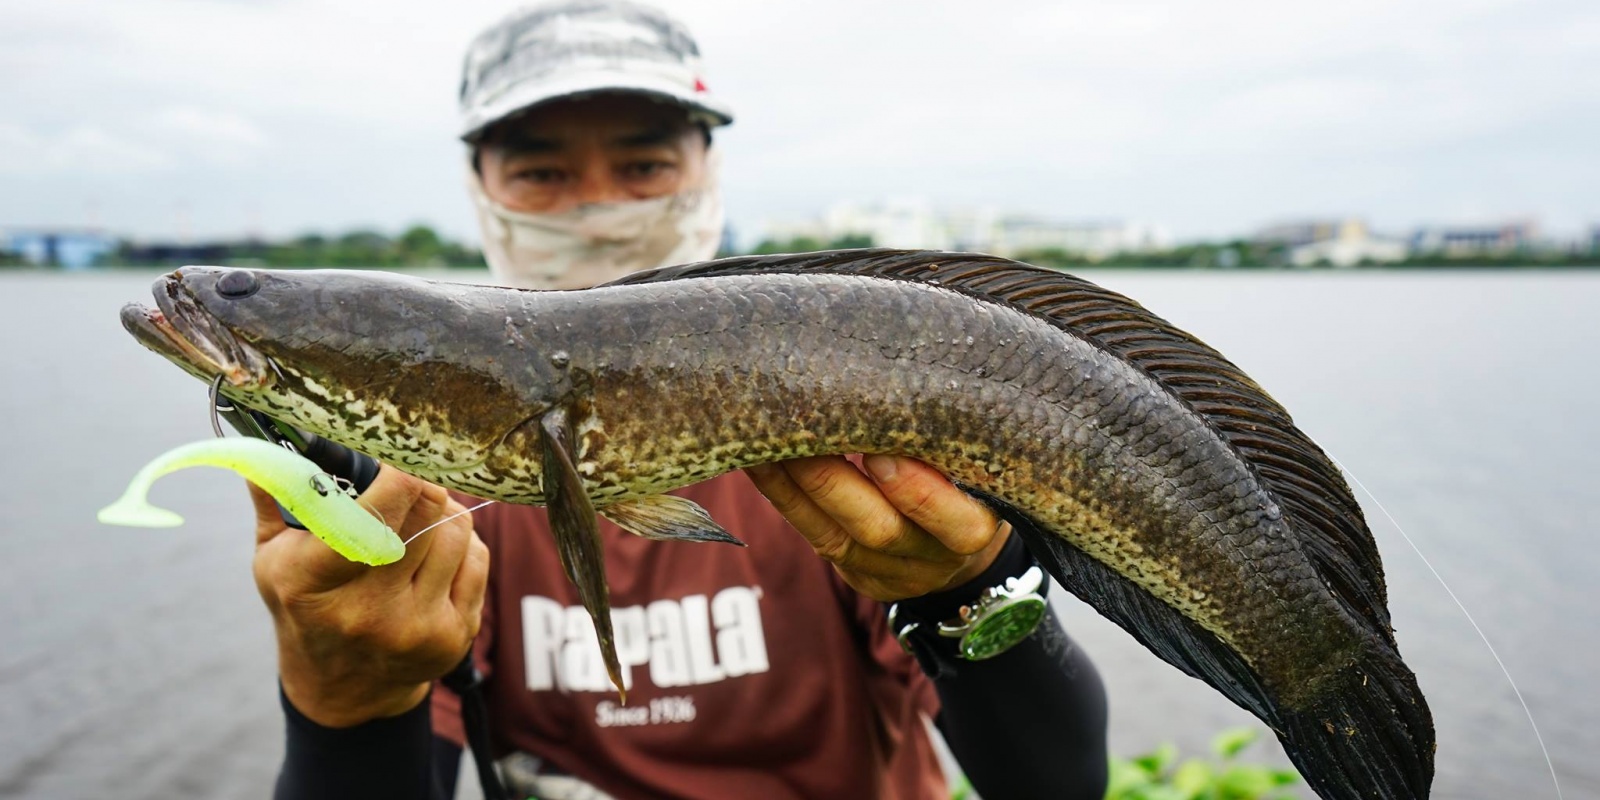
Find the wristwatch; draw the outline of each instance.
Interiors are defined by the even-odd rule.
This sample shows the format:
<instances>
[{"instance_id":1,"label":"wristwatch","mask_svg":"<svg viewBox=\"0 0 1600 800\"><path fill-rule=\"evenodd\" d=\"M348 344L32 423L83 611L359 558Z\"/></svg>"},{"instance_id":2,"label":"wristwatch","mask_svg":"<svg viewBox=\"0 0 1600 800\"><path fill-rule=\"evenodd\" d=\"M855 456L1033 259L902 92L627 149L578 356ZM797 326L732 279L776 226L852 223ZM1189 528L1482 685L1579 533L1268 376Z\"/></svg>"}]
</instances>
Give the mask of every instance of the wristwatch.
<instances>
[{"instance_id":1,"label":"wristwatch","mask_svg":"<svg viewBox=\"0 0 1600 800\"><path fill-rule=\"evenodd\" d=\"M966 660L977 661L992 658L1005 652L1030 636L1047 614L1047 604L1040 591L1043 584L1043 571L1035 564L1020 576L1006 578L1003 584L984 589L973 603L961 606L956 617L937 624L936 632L941 637L958 640L957 655ZM889 624L901 646L909 653L914 653L910 638L923 627L919 621L900 622L898 602L889 610Z\"/></svg>"}]
</instances>

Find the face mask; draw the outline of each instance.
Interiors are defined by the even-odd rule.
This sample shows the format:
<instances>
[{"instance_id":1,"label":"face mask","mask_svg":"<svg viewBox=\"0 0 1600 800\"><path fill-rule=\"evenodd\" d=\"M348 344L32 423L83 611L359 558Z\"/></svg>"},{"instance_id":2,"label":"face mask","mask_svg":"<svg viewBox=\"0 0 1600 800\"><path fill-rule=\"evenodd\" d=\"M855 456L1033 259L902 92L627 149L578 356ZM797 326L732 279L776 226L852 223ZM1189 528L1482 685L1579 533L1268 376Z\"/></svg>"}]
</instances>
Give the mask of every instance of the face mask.
<instances>
[{"instance_id":1,"label":"face mask","mask_svg":"<svg viewBox=\"0 0 1600 800\"><path fill-rule=\"evenodd\" d=\"M585 288L649 268L707 260L716 255L723 228L723 211L715 177L719 152L708 152L704 186L673 195L637 201L586 205L557 214L535 214L512 211L486 197L479 175L468 166L468 182L482 232L484 253L494 279L502 285L530 289L562 289Z\"/></svg>"}]
</instances>

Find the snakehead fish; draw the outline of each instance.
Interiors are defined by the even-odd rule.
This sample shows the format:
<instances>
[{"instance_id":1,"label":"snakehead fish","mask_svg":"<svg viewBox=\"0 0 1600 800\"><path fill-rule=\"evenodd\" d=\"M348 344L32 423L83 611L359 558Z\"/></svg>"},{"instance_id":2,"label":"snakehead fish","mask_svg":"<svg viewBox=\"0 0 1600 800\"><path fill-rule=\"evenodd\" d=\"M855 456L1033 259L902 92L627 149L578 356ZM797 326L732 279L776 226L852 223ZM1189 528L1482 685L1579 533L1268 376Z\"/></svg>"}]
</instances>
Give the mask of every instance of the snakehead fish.
<instances>
[{"instance_id":1,"label":"snakehead fish","mask_svg":"<svg viewBox=\"0 0 1600 800\"><path fill-rule=\"evenodd\" d=\"M663 539L730 540L697 506L661 493L737 468L804 455L885 452L924 460L996 508L1057 580L1169 663L1204 681L1269 724L1311 786L1324 798L1424 798L1434 773L1431 713L1392 636L1379 554L1357 504L1337 470L1278 403L1222 355L1126 298L1066 274L983 255L870 250L725 260L643 272L591 290L541 292L449 284L368 272L283 272L185 267L155 285L156 309L127 306L122 322L141 342L207 382L223 374L222 393L236 402L377 457L409 473L480 497L548 506L564 567L593 617L605 659L616 672L596 513L633 532Z\"/></svg>"}]
</instances>

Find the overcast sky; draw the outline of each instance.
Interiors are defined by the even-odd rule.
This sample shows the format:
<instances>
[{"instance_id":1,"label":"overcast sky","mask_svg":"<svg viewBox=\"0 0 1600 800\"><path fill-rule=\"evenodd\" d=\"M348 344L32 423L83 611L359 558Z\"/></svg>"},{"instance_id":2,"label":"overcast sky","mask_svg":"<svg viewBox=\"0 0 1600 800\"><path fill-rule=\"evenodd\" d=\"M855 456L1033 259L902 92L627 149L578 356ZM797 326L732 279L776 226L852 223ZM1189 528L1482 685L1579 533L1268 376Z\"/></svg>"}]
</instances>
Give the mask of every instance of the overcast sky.
<instances>
[{"instance_id":1,"label":"overcast sky","mask_svg":"<svg viewBox=\"0 0 1600 800\"><path fill-rule=\"evenodd\" d=\"M1153 222L1183 237L1239 233L1271 221L1314 215L1358 215L1389 231L1420 223L1534 217L1559 234L1600 222L1600 3L1595 0L1346 0L1312 3L1279 0L887 2L824 0L721 3L661 2L691 25L706 55L710 88L733 105L739 121L719 136L730 217L747 236L765 220L811 216L835 200L922 196L942 206L986 206L1051 216ZM462 51L473 35L515 6L504 2L244 0L13 0L0 4L0 224L93 224L145 238L344 230L358 225L390 230L421 220L466 237L474 230L461 182L462 148L455 140L455 94Z\"/></svg>"}]
</instances>

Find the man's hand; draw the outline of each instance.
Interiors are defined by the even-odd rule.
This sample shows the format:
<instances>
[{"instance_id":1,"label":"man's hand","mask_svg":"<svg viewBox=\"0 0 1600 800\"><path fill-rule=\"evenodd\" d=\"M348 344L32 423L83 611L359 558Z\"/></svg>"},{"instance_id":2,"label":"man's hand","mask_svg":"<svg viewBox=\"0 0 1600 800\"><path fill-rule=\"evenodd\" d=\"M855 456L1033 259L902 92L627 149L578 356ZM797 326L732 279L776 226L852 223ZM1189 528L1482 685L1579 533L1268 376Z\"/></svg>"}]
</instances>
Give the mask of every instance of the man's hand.
<instances>
[{"instance_id":1,"label":"man's hand","mask_svg":"<svg viewBox=\"0 0 1600 800\"><path fill-rule=\"evenodd\" d=\"M306 531L287 527L270 495L251 484L250 491L255 506L257 546L253 569L258 589L272 615L278 639L280 675L286 695L304 715L324 726L344 727L405 712L425 698L430 681L450 671L466 653L479 628L489 562L488 550L474 533L470 515L463 515L432 529L409 545L401 561L378 568L347 561ZM441 488L385 466L360 500L404 538L464 509Z\"/></svg>"},{"instance_id":2,"label":"man's hand","mask_svg":"<svg viewBox=\"0 0 1600 800\"><path fill-rule=\"evenodd\" d=\"M872 455L862 459L870 478L842 456L804 458L747 468L746 473L781 514L804 535L819 555L833 564L846 583L863 594L886 603L958 586L982 573L999 553L1011 531L989 509L963 492L926 464L903 457Z\"/></svg>"}]
</instances>

